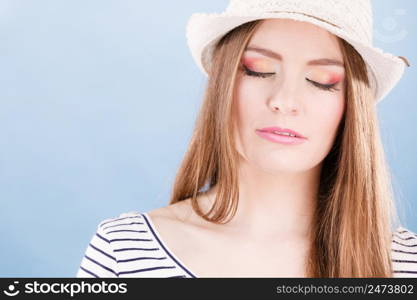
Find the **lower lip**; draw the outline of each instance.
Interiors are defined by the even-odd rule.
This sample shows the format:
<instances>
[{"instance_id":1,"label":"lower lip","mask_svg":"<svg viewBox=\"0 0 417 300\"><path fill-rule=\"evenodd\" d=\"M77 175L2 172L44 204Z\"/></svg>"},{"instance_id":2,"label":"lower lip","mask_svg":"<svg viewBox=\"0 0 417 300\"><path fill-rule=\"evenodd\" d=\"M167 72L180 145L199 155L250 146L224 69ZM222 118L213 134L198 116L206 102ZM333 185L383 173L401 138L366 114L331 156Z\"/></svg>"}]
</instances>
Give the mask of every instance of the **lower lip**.
<instances>
[{"instance_id":1,"label":"lower lip","mask_svg":"<svg viewBox=\"0 0 417 300\"><path fill-rule=\"evenodd\" d=\"M270 141L277 143L285 144L289 145L300 144L304 142L305 142L306 139L304 138L300 138L288 136L280 135L268 132L267 132L256 130L257 134L262 137Z\"/></svg>"}]
</instances>

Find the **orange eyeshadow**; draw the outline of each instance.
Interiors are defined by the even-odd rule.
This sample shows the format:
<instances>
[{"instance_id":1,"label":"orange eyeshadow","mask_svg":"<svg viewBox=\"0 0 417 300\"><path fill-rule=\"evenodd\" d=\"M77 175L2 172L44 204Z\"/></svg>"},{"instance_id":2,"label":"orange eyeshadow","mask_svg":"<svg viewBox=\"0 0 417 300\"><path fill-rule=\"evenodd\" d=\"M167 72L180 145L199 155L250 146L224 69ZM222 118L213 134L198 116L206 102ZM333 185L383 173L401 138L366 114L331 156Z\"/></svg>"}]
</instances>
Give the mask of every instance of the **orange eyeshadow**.
<instances>
[{"instance_id":1,"label":"orange eyeshadow","mask_svg":"<svg viewBox=\"0 0 417 300\"><path fill-rule=\"evenodd\" d=\"M340 81L341 80L343 75L341 74L329 71L326 71L322 69L314 69L308 73L309 79L319 82L319 83L328 85L329 84L334 84Z\"/></svg>"},{"instance_id":2,"label":"orange eyeshadow","mask_svg":"<svg viewBox=\"0 0 417 300\"><path fill-rule=\"evenodd\" d=\"M275 64L270 61L266 59L260 58L247 57L243 57L242 60L243 64L248 68L253 71L258 72L264 72L266 73L271 72L275 72L275 70L276 64Z\"/></svg>"}]
</instances>

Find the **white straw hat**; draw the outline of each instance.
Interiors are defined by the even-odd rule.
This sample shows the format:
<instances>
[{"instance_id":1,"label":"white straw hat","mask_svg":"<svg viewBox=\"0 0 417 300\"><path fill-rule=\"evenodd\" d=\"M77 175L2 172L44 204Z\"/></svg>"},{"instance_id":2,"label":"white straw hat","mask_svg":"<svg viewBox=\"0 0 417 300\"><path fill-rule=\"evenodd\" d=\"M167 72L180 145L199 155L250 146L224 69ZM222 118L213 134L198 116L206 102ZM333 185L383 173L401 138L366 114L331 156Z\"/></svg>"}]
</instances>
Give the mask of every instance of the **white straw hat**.
<instances>
[{"instance_id":1,"label":"white straw hat","mask_svg":"<svg viewBox=\"0 0 417 300\"><path fill-rule=\"evenodd\" d=\"M241 24L255 20L271 18L282 18L308 22L325 29L331 33L344 39L354 47L366 62L371 86L374 92L376 103L383 99L402 77L405 67L410 65L405 57L386 53L372 45L373 35L373 14L370 0L230 0L229 5L223 13L193 13L187 23L186 32L187 42L192 55L200 70L208 77L210 67L212 52L217 42L228 32Z\"/></svg>"}]
</instances>

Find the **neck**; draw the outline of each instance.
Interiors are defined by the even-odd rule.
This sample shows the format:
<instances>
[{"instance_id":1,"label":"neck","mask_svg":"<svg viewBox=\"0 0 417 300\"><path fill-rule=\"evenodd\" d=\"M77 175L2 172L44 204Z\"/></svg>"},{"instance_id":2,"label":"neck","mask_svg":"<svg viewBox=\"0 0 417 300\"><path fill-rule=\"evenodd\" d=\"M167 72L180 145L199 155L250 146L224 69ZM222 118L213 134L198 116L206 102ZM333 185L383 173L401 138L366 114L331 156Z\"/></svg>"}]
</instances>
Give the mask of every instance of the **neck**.
<instances>
[{"instance_id":1,"label":"neck","mask_svg":"<svg viewBox=\"0 0 417 300\"><path fill-rule=\"evenodd\" d=\"M256 168L244 162L241 162L239 173L239 198L237 211L232 220L227 223L222 225L225 229L241 233L246 236L266 238L279 235L283 237L288 236L300 238L308 238L310 231L317 200L317 191L321 165L307 171L290 173L276 173L272 174Z\"/></svg>"}]
</instances>

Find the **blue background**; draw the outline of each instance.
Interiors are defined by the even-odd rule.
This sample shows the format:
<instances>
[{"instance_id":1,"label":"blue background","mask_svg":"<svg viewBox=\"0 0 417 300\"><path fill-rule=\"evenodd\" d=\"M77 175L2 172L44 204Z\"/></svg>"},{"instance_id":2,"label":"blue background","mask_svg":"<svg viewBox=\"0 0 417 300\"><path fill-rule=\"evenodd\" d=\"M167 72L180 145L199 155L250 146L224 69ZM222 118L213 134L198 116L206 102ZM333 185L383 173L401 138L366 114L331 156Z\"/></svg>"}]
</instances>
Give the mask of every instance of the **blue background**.
<instances>
[{"instance_id":1,"label":"blue background","mask_svg":"<svg viewBox=\"0 0 417 300\"><path fill-rule=\"evenodd\" d=\"M220 12L227 6L227 0L206 1L184 0L172 1L94 0L86 1L38 0L34 1L0 0L0 194L1 208L0 277L74 277L86 248L100 221L130 211L146 211L167 205L174 177L187 146L202 97L206 78L197 68L186 45L185 24L193 12ZM375 45L389 52L407 57L412 65L398 85L378 106L384 145L392 173L395 192L404 226L417 232L417 171L417 134L415 128L417 112L417 90L416 77L417 57L416 18L417 2L412 0L374 0Z\"/></svg>"}]
</instances>

